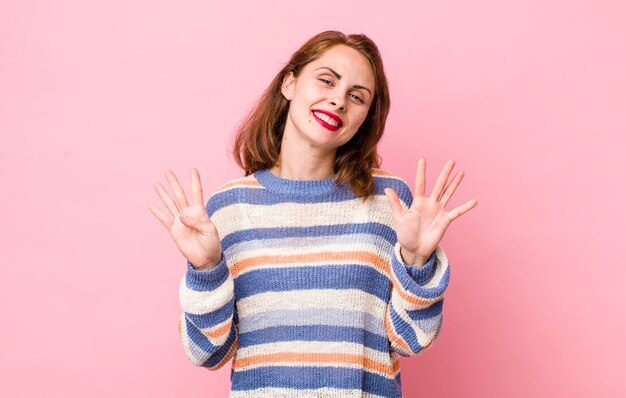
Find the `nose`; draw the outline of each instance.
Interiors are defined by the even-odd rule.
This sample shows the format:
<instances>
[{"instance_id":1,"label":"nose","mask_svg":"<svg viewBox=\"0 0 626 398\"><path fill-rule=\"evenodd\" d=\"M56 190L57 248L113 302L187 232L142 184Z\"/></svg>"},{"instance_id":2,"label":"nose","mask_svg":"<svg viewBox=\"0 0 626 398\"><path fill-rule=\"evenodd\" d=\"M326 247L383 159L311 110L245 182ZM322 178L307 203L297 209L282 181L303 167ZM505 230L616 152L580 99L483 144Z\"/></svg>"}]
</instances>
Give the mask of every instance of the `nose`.
<instances>
[{"instance_id":1,"label":"nose","mask_svg":"<svg viewBox=\"0 0 626 398\"><path fill-rule=\"evenodd\" d=\"M333 97L335 98L331 98L329 102L333 107L337 107L339 110L343 111L344 109L344 104L342 100L337 97Z\"/></svg>"}]
</instances>

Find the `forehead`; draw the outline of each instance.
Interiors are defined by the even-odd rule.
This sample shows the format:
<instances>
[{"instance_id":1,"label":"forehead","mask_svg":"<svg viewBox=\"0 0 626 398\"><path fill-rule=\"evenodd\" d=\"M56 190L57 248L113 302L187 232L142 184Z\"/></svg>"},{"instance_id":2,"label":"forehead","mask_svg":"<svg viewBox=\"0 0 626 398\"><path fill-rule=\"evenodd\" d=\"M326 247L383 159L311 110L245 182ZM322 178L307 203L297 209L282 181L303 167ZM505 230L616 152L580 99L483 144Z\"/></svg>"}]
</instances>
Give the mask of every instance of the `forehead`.
<instances>
[{"instance_id":1,"label":"forehead","mask_svg":"<svg viewBox=\"0 0 626 398\"><path fill-rule=\"evenodd\" d=\"M368 59L355 49L345 45L337 45L324 52L319 58L309 63L306 68L310 70L315 70L319 68L326 67L331 68L345 79L355 83L362 84L373 88L374 76L373 70Z\"/></svg>"}]
</instances>

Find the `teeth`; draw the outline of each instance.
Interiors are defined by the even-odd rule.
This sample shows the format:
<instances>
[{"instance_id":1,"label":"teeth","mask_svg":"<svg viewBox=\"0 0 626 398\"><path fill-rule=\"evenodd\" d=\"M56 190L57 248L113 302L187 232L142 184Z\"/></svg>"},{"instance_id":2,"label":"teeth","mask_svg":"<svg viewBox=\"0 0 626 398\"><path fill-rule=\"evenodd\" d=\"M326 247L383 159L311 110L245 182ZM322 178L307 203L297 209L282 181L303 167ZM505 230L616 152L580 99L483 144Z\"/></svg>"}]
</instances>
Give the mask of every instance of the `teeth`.
<instances>
[{"instance_id":1,"label":"teeth","mask_svg":"<svg viewBox=\"0 0 626 398\"><path fill-rule=\"evenodd\" d=\"M331 125L335 127L338 127L339 123L334 119L325 114L318 112L314 112L315 115L322 120Z\"/></svg>"}]
</instances>

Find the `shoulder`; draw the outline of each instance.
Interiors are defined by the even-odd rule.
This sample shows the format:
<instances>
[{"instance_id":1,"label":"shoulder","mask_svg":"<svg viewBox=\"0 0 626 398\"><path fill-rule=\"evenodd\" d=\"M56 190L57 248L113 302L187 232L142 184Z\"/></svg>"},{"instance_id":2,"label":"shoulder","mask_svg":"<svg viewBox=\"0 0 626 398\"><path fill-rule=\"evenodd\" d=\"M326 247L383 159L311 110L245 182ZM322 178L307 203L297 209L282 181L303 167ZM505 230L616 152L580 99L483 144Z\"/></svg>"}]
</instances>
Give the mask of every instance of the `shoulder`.
<instances>
[{"instance_id":1,"label":"shoulder","mask_svg":"<svg viewBox=\"0 0 626 398\"><path fill-rule=\"evenodd\" d=\"M216 211L222 208L241 201L245 190L254 189L261 189L262 186L255 178L253 174L247 176L236 178L226 182L219 186L209 197L206 204L207 213L211 216Z\"/></svg>"},{"instance_id":2,"label":"shoulder","mask_svg":"<svg viewBox=\"0 0 626 398\"><path fill-rule=\"evenodd\" d=\"M372 168L371 172L374 179L375 195L385 195L384 190L389 187L395 191L402 202L408 206L410 206L412 202L412 194L411 189L404 179L390 171L378 168Z\"/></svg>"},{"instance_id":3,"label":"shoulder","mask_svg":"<svg viewBox=\"0 0 626 398\"><path fill-rule=\"evenodd\" d=\"M253 174L242 177L237 178L229 181L219 186L213 194L213 196L219 194L230 191L245 188L262 188L261 184L257 181Z\"/></svg>"},{"instance_id":4,"label":"shoulder","mask_svg":"<svg viewBox=\"0 0 626 398\"><path fill-rule=\"evenodd\" d=\"M404 180L396 174L390 171L384 169L378 168L372 168L371 173L375 180L382 183L387 182L387 183L392 182L406 184Z\"/></svg>"}]
</instances>

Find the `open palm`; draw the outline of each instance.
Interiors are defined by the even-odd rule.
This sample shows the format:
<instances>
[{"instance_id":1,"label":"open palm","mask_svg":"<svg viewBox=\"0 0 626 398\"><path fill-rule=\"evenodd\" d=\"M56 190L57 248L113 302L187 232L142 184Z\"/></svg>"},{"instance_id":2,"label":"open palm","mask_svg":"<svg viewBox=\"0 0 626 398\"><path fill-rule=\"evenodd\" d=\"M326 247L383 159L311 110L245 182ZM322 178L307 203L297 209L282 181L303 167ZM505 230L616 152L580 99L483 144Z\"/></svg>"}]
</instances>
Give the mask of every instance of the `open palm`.
<instances>
[{"instance_id":1,"label":"open palm","mask_svg":"<svg viewBox=\"0 0 626 398\"><path fill-rule=\"evenodd\" d=\"M452 221L477 205L475 198L450 211L446 211L445 207L463 178L464 172L458 172L448 186L446 184L454 165L453 159L447 162L437 180L430 196L425 196L425 182L426 160L421 157L418 161L413 201L410 207L405 211L402 207L395 190L388 188L384 190L393 213L393 220L398 241L401 247L401 254L406 264L423 265L440 242L445 232Z\"/></svg>"},{"instance_id":2,"label":"open palm","mask_svg":"<svg viewBox=\"0 0 626 398\"><path fill-rule=\"evenodd\" d=\"M191 169L191 177L192 205L188 204L185 194L175 175L170 170L165 173L174 197L173 199L160 184L156 184L155 189L172 216L172 219L154 205L150 204L150 210L168 230L172 238L180 251L196 269L209 269L218 264L221 257L221 245L217 230L210 220L205 208L199 174L196 169Z\"/></svg>"}]
</instances>

